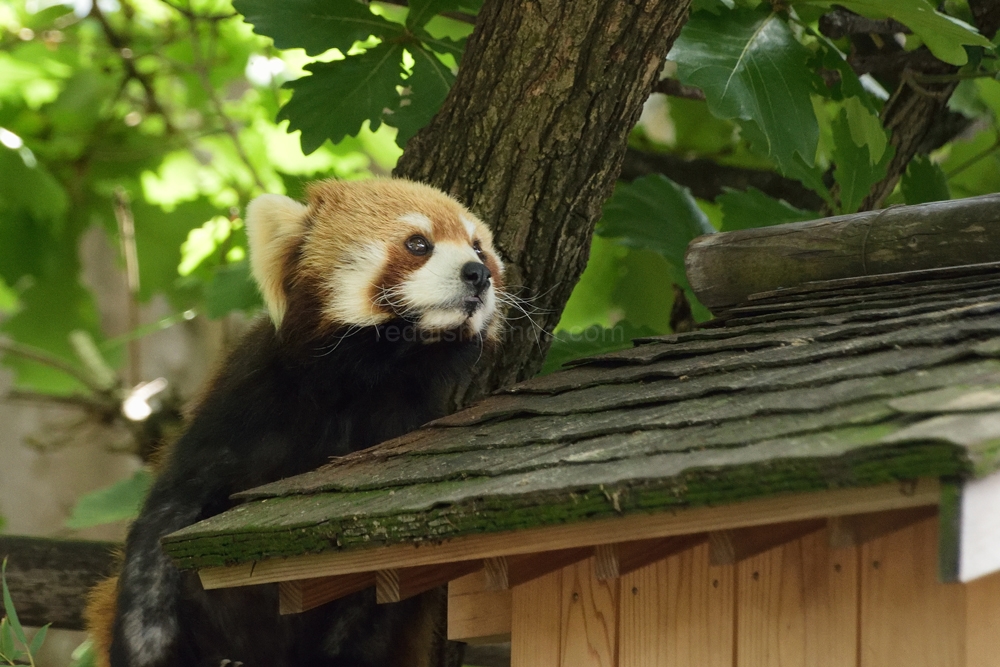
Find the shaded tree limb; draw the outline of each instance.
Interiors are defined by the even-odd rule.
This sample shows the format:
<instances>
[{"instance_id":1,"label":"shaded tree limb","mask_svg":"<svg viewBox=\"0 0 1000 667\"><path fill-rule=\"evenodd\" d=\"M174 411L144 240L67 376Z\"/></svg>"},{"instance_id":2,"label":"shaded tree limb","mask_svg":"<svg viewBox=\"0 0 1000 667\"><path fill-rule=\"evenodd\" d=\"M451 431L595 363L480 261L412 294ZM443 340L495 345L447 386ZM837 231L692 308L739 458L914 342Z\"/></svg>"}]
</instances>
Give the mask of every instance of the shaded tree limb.
<instances>
[{"instance_id":1,"label":"shaded tree limb","mask_svg":"<svg viewBox=\"0 0 1000 667\"><path fill-rule=\"evenodd\" d=\"M623 161L620 178L629 181L649 174L660 173L674 181L689 188L694 196L707 200L713 200L727 189L744 190L752 186L777 199L782 199L796 207L811 210L820 210L824 201L814 192L795 180L784 177L773 171L744 168L721 165L711 159L702 158L686 159L670 154L656 154L628 148Z\"/></svg>"},{"instance_id":2,"label":"shaded tree limb","mask_svg":"<svg viewBox=\"0 0 1000 667\"><path fill-rule=\"evenodd\" d=\"M887 168L886 176L873 186L861 205L860 210L870 210L882 207L886 198L890 195L913 157L943 143L934 129L947 126L953 119L947 108L948 101L958 84L958 79L949 80L949 76L958 73L958 67L935 60L929 60L925 59L919 67L911 63L902 71L897 88L885 105L882 112L882 124L891 134L889 142L896 151ZM970 0L970 7L979 23L977 27L985 35L994 35L1000 26L1000 11L992 10L996 3L992 0Z\"/></svg>"},{"instance_id":3,"label":"shaded tree limb","mask_svg":"<svg viewBox=\"0 0 1000 667\"><path fill-rule=\"evenodd\" d=\"M457 407L498 388L533 375L539 369L562 310L587 261L593 227L619 173L627 139L656 80L666 54L688 13L688 0L640 0L629 4L610 0L486 0L466 49L458 76L440 112L407 145L394 174L438 186L469 206L492 227L508 267L506 283L522 296L534 299L537 329L524 319L514 320L503 342L483 354L476 377L453 398Z\"/></svg>"}]
</instances>

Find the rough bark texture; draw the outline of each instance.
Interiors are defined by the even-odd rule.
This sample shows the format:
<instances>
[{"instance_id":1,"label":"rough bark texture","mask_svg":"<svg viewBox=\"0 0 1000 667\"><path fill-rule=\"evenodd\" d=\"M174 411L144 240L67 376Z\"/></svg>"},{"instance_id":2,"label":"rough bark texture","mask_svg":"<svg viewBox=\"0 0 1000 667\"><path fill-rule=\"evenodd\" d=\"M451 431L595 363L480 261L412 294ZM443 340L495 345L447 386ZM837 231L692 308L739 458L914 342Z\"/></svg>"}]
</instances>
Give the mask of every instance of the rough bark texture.
<instances>
[{"instance_id":1,"label":"rough bark texture","mask_svg":"<svg viewBox=\"0 0 1000 667\"><path fill-rule=\"evenodd\" d=\"M887 168L887 176L874 185L860 207L862 211L880 208L891 193L913 157L936 147L934 137L936 127L949 125L948 101L958 84L958 80L941 82L921 80L925 76L944 76L956 74L959 68L927 57L919 66L911 62L903 71L897 88L884 107L882 114L883 126L891 132L890 143L895 148L895 154ZM1000 26L1000 14L995 0L970 0L969 4L981 33L991 38Z\"/></svg>"},{"instance_id":2,"label":"rough bark texture","mask_svg":"<svg viewBox=\"0 0 1000 667\"><path fill-rule=\"evenodd\" d=\"M0 560L8 558L6 579L21 622L24 626L41 626L49 622L58 628L78 630L83 629L82 614L88 590L101 579L110 575L114 567L114 551L119 547L116 543L20 537L0 537Z\"/></svg>"},{"instance_id":3,"label":"rough bark texture","mask_svg":"<svg viewBox=\"0 0 1000 667\"><path fill-rule=\"evenodd\" d=\"M517 295L533 300L535 323L550 333L586 263L593 227L619 173L627 138L651 90L666 55L687 14L689 0L487 0L467 46L457 80L437 117L410 141L394 173L438 186L467 204L492 227L507 264L507 283ZM484 355L478 376L454 397L458 406L503 386L533 375L541 365L549 340L525 318L513 318L503 344Z\"/></svg>"}]
</instances>

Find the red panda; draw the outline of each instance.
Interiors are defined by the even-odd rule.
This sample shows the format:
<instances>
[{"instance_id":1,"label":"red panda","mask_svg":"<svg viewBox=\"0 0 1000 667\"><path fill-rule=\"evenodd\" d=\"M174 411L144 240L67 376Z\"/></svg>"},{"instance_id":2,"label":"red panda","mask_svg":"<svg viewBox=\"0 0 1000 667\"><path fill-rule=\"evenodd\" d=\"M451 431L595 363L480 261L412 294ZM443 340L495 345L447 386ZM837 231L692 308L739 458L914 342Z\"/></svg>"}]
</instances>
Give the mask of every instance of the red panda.
<instances>
[{"instance_id":1,"label":"red panda","mask_svg":"<svg viewBox=\"0 0 1000 667\"><path fill-rule=\"evenodd\" d=\"M414 182L387 179L354 182L323 181L310 186L305 206L284 196L264 195L251 202L246 215L251 267L270 315L251 328L217 373L194 412L186 431L168 452L140 514L129 530L119 576L94 590L88 615L100 662L116 667L184 667L234 665L269 667L421 667L427 664L435 633L432 598L416 598L393 605L376 605L371 589L302 614L279 617L276 586L204 591L194 573L179 571L160 549L160 537L232 507L232 493L316 468L329 460L399 435L445 413L448 393L468 376L483 347L499 337L503 268L486 225L441 191Z\"/></svg>"}]
</instances>

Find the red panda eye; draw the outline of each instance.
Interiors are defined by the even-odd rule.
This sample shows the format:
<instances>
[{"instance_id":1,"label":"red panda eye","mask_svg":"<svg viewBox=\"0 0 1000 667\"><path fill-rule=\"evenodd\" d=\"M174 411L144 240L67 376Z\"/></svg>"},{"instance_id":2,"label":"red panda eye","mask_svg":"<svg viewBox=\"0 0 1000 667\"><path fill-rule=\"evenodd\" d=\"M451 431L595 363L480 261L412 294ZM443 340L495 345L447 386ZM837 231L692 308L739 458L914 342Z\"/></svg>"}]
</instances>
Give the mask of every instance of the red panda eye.
<instances>
[{"instance_id":1,"label":"red panda eye","mask_svg":"<svg viewBox=\"0 0 1000 667\"><path fill-rule=\"evenodd\" d=\"M422 256L427 254L431 251L432 247L429 241L421 235L414 235L406 241L405 246L410 253L416 256Z\"/></svg>"},{"instance_id":2,"label":"red panda eye","mask_svg":"<svg viewBox=\"0 0 1000 667\"><path fill-rule=\"evenodd\" d=\"M481 261L485 261L485 254L483 250L479 241L475 241L472 246L475 252Z\"/></svg>"}]
</instances>

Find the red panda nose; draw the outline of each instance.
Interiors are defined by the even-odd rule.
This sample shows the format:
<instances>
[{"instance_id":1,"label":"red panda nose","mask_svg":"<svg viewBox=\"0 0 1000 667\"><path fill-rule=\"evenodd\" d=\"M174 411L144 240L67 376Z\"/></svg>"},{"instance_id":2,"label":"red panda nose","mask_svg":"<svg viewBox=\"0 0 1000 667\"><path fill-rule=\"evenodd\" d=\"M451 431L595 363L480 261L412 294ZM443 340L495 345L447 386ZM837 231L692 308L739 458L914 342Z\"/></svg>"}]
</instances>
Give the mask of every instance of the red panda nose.
<instances>
[{"instance_id":1,"label":"red panda nose","mask_svg":"<svg viewBox=\"0 0 1000 667\"><path fill-rule=\"evenodd\" d=\"M475 291L478 296L488 285L491 277L491 273L487 266L479 262L468 262L461 268L461 277L463 281L471 286Z\"/></svg>"}]
</instances>

